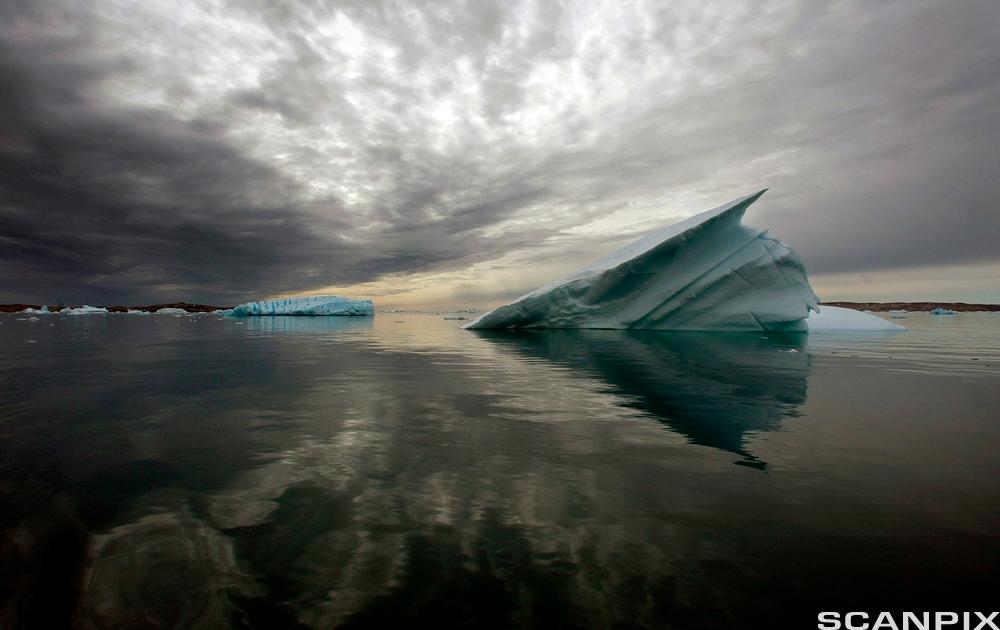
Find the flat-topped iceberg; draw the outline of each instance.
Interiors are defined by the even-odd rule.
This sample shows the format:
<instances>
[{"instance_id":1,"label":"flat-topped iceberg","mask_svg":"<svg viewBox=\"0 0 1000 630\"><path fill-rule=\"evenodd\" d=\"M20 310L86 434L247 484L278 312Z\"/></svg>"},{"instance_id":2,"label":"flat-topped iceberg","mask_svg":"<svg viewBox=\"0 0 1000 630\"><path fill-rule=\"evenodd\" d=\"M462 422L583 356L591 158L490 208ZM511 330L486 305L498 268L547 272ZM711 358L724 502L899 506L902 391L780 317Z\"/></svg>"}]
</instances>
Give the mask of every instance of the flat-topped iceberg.
<instances>
[{"instance_id":1,"label":"flat-topped iceberg","mask_svg":"<svg viewBox=\"0 0 1000 630\"><path fill-rule=\"evenodd\" d=\"M106 314L109 312L107 308L101 307L95 307L87 305L74 308L69 308L59 311L60 314L71 315L83 315L102 314Z\"/></svg>"},{"instance_id":2,"label":"flat-topped iceberg","mask_svg":"<svg viewBox=\"0 0 1000 630\"><path fill-rule=\"evenodd\" d=\"M740 223L746 209L766 191L760 191L648 234L574 274L525 295L476 319L465 328L585 328L708 331L749 331L758 330L807 331L806 318L818 303L798 255L764 230Z\"/></svg>"},{"instance_id":3,"label":"flat-topped iceberg","mask_svg":"<svg viewBox=\"0 0 1000 630\"><path fill-rule=\"evenodd\" d=\"M238 305L225 315L232 317L259 316L371 316L375 313L372 300L362 299L356 299L338 296L312 296L269 300L253 301Z\"/></svg>"}]
</instances>

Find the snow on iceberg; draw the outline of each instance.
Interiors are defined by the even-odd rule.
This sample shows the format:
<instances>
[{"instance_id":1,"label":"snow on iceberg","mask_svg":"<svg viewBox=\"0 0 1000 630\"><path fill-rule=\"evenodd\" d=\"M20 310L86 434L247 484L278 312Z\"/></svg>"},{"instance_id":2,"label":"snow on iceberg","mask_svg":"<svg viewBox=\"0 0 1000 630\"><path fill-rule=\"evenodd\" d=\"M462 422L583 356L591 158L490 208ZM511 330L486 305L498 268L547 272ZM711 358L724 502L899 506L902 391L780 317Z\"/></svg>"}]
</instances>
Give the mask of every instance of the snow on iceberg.
<instances>
[{"instance_id":1,"label":"snow on iceberg","mask_svg":"<svg viewBox=\"0 0 1000 630\"><path fill-rule=\"evenodd\" d=\"M822 305L818 311L810 313L806 321L809 332L832 332L855 331L888 332L907 330L902 326L872 314L847 308Z\"/></svg>"},{"instance_id":2,"label":"snow on iceberg","mask_svg":"<svg viewBox=\"0 0 1000 630\"><path fill-rule=\"evenodd\" d=\"M574 274L525 295L474 320L465 328L587 328L707 331L742 331L763 330L806 331L806 316L817 307L818 300L810 286L802 262L795 253L764 230L740 223L746 209L766 191L760 191L651 233Z\"/></svg>"},{"instance_id":3,"label":"snow on iceberg","mask_svg":"<svg viewBox=\"0 0 1000 630\"><path fill-rule=\"evenodd\" d=\"M355 299L338 296L313 296L248 302L237 306L225 315L232 317L284 315L305 316L371 316L375 313L372 300L362 299Z\"/></svg>"},{"instance_id":4,"label":"snow on iceberg","mask_svg":"<svg viewBox=\"0 0 1000 630\"><path fill-rule=\"evenodd\" d=\"M74 308L67 308L60 311L61 314L74 315L106 314L109 312L108 309L101 307L95 307L87 305Z\"/></svg>"}]
</instances>

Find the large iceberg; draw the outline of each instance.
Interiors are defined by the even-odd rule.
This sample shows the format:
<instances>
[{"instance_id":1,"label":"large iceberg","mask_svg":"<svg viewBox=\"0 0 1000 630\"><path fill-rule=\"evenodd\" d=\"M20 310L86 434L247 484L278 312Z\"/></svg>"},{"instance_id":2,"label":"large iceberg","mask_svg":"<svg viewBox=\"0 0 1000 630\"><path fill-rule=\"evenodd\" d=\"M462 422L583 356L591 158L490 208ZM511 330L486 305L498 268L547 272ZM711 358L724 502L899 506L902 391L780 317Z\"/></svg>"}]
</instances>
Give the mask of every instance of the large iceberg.
<instances>
[{"instance_id":1,"label":"large iceberg","mask_svg":"<svg viewBox=\"0 0 1000 630\"><path fill-rule=\"evenodd\" d=\"M259 316L371 316L375 313L372 300L362 299L355 299L338 296L312 296L247 302L234 307L226 316L232 317Z\"/></svg>"},{"instance_id":2,"label":"large iceberg","mask_svg":"<svg viewBox=\"0 0 1000 630\"><path fill-rule=\"evenodd\" d=\"M763 190L653 232L572 275L527 294L474 320L465 328L585 328L708 331L806 331L809 312L817 309L818 300L808 281L803 264L795 252L770 235L767 230L741 224L741 220L748 207L763 194Z\"/></svg>"}]
</instances>

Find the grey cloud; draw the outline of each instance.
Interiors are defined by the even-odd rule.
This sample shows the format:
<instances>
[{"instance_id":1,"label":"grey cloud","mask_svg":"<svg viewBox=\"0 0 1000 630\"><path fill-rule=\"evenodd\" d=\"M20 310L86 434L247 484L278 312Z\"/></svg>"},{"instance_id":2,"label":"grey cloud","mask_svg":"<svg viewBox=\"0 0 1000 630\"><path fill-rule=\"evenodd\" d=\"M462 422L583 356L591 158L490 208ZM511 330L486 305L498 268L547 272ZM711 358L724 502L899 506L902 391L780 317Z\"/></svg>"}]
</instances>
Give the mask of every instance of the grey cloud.
<instances>
[{"instance_id":1,"label":"grey cloud","mask_svg":"<svg viewBox=\"0 0 1000 630\"><path fill-rule=\"evenodd\" d=\"M870 4L731 3L723 13L695 4L642 3L618 16L589 15L584 4L531 3L235 2L219 13L197 14L165 35L151 2L134 16L115 14L100 2L89 5L48 1L4 5L0 55L0 260L4 300L143 301L182 299L216 301L374 280L388 274L450 270L519 251L526 263L610 247L637 227L628 222L628 205L689 193L719 203L764 186L772 188L749 217L794 245L814 273L998 260L1000 231L994 139L1000 135L995 103L1000 101L1000 8L988 1L947 5L904 1ZM569 232L614 212L626 221L615 234ZM360 51L343 47L353 31Z\"/></svg>"},{"instance_id":2,"label":"grey cloud","mask_svg":"<svg viewBox=\"0 0 1000 630\"><path fill-rule=\"evenodd\" d=\"M824 115L813 119L814 127L802 135L823 152L803 168L796 186L788 181L787 194L775 199L773 216L815 271L849 271L943 263L998 260L1000 231L1000 178L996 177L991 138L1000 137L1000 121L992 104L1000 100L1000 50L993 35L1000 26L1000 13L995 5L967 3L959 9L931 3L908 12L897 6L860 22L846 43L829 37L819 45L810 63L795 67L777 83L782 92L802 83L798 98L785 108L820 109Z\"/></svg>"},{"instance_id":3,"label":"grey cloud","mask_svg":"<svg viewBox=\"0 0 1000 630\"><path fill-rule=\"evenodd\" d=\"M30 76L13 64L5 64L2 82L7 126L0 158L0 208L6 224L2 257L8 293L48 296L68 299L158 297L172 295L160 286L180 285L193 296L218 299L260 287L275 289L293 273L313 274L310 265L337 260L322 254L332 244L314 237L308 224L281 200L295 197L295 187L271 168L249 160L195 124L186 124L156 113L102 111L90 109L71 78L63 75L56 84Z\"/></svg>"}]
</instances>

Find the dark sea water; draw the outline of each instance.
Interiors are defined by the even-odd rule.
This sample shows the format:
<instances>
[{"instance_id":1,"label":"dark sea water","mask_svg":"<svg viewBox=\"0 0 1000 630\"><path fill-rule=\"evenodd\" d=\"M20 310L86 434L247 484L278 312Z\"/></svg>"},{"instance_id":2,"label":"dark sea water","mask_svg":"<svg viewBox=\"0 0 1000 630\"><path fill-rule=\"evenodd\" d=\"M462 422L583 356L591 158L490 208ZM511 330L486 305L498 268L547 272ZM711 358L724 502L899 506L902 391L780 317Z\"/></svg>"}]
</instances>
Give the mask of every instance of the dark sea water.
<instances>
[{"instance_id":1,"label":"dark sea water","mask_svg":"<svg viewBox=\"0 0 1000 630\"><path fill-rule=\"evenodd\" d=\"M817 611L996 610L1000 548L1000 315L907 316L905 334L806 336L639 333L615 331L471 332L438 315L381 313L374 318L221 319L217 316L0 316L0 628L448 627L655 628L816 627Z\"/></svg>"}]
</instances>

